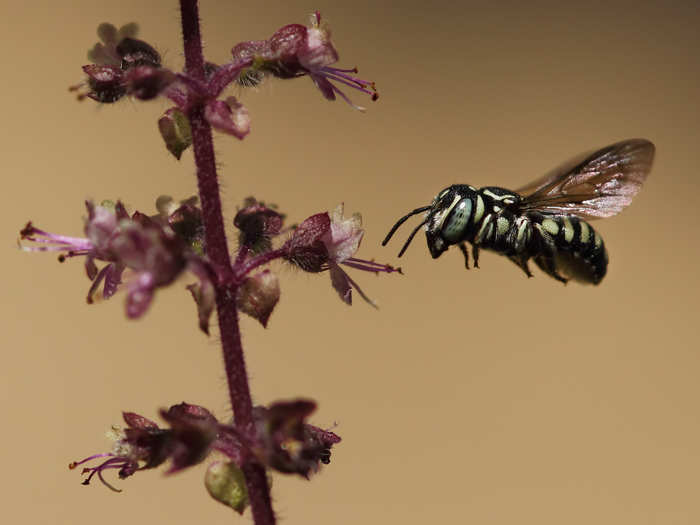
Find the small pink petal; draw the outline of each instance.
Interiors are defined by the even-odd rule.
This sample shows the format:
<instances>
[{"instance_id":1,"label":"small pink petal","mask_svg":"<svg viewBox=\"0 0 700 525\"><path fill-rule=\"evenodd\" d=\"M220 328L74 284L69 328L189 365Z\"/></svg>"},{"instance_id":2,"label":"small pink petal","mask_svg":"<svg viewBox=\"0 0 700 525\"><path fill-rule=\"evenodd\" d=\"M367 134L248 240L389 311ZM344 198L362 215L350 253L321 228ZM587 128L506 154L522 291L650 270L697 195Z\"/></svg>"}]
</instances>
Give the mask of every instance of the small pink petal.
<instances>
[{"instance_id":1,"label":"small pink petal","mask_svg":"<svg viewBox=\"0 0 700 525\"><path fill-rule=\"evenodd\" d=\"M352 288L348 275L336 264L330 266L330 275L333 288L337 291L342 301L349 305L352 305L352 296L351 294Z\"/></svg>"},{"instance_id":2,"label":"small pink petal","mask_svg":"<svg viewBox=\"0 0 700 525\"><path fill-rule=\"evenodd\" d=\"M250 132L250 118L247 109L233 97L229 97L226 101L214 100L208 102L205 108L205 118L215 129L242 139Z\"/></svg>"}]
</instances>

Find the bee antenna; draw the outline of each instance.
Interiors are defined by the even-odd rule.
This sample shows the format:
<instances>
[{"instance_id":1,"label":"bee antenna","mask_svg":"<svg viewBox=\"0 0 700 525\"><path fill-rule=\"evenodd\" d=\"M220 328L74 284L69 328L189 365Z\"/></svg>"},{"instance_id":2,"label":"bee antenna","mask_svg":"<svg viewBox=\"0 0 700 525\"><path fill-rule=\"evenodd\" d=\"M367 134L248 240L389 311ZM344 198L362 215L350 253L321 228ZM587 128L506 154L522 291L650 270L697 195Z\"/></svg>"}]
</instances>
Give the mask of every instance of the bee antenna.
<instances>
[{"instance_id":1,"label":"bee antenna","mask_svg":"<svg viewBox=\"0 0 700 525\"><path fill-rule=\"evenodd\" d=\"M382 246L386 246L386 245L394 234L403 223L408 219L413 216L426 211L432 207L430 206L426 206L415 209L398 220L391 229L385 238L382 242Z\"/></svg>"},{"instance_id":2,"label":"bee antenna","mask_svg":"<svg viewBox=\"0 0 700 525\"><path fill-rule=\"evenodd\" d=\"M400 251L398 255L399 258L404 254L409 245L412 241L414 237L422 226L424 226L428 221L427 217L426 219L419 224L411 233L403 246Z\"/></svg>"}]
</instances>

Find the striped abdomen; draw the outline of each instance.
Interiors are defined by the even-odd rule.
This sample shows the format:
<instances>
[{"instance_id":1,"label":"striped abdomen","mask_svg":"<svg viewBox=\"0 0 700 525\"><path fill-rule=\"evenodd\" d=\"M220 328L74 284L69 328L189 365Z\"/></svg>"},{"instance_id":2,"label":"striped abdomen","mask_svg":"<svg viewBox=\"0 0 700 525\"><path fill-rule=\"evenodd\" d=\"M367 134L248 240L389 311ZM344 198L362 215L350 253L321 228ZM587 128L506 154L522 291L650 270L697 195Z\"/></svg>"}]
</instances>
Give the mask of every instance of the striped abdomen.
<instances>
[{"instance_id":1,"label":"striped abdomen","mask_svg":"<svg viewBox=\"0 0 700 525\"><path fill-rule=\"evenodd\" d=\"M606 273L608 261L608 257L602 237L589 223L575 216L569 215L545 215L537 213L529 216L533 223L540 241L539 254L533 256L539 267L557 279L564 280L572 279L582 282L597 284L602 280Z\"/></svg>"}]
</instances>

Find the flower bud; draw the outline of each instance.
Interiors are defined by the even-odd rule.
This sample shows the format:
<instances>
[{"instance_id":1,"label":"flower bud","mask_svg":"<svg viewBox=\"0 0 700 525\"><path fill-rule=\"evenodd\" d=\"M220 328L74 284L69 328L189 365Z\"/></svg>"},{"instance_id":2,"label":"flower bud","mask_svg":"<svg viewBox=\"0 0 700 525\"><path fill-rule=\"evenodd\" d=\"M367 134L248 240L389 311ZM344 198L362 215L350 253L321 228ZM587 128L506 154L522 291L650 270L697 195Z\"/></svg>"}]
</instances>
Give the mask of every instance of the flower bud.
<instances>
[{"instance_id":1,"label":"flower bud","mask_svg":"<svg viewBox=\"0 0 700 525\"><path fill-rule=\"evenodd\" d=\"M271 244L270 239L280 233L283 224L284 216L273 209L275 205L267 206L262 202L258 202L254 197L249 197L244 202L244 207L238 211L234 220L234 226L240 230L239 240L240 244L246 246L255 253L262 253L271 249Z\"/></svg>"},{"instance_id":2,"label":"flower bud","mask_svg":"<svg viewBox=\"0 0 700 525\"><path fill-rule=\"evenodd\" d=\"M324 212L312 216L303 221L295 230L293 234L284 245L286 252L285 258L307 272L319 272L328 268L329 254L323 240L331 229L331 222L329 214Z\"/></svg>"},{"instance_id":3,"label":"flower bud","mask_svg":"<svg viewBox=\"0 0 700 525\"><path fill-rule=\"evenodd\" d=\"M79 94L79 98L87 97L99 102L106 103L114 103L126 94L126 88L123 82L123 72L119 67L112 65L104 65L92 64L83 66L83 70L86 74L88 78L87 83L90 90L86 93Z\"/></svg>"},{"instance_id":4,"label":"flower bud","mask_svg":"<svg viewBox=\"0 0 700 525\"><path fill-rule=\"evenodd\" d=\"M244 474L238 466L232 462L228 462L219 461L211 464L208 468L205 475L205 485L210 495L216 500L230 507L241 515L248 505L248 497Z\"/></svg>"},{"instance_id":5,"label":"flower bud","mask_svg":"<svg viewBox=\"0 0 700 525\"><path fill-rule=\"evenodd\" d=\"M192 138L190 125L189 121L183 112L177 108L170 108L165 113L158 121L158 127L167 149L179 160L183 151L189 147L192 143Z\"/></svg>"},{"instance_id":6,"label":"flower bud","mask_svg":"<svg viewBox=\"0 0 700 525\"><path fill-rule=\"evenodd\" d=\"M269 270L265 270L257 274L246 278L238 291L237 300L238 309L256 319L265 327L274 308L279 300L280 294L279 282L277 276Z\"/></svg>"},{"instance_id":7,"label":"flower bud","mask_svg":"<svg viewBox=\"0 0 700 525\"><path fill-rule=\"evenodd\" d=\"M117 54L122 58L121 67L124 71L133 67L145 65L157 68L161 66L161 58L159 54L154 48L144 41L129 37L125 37L116 46Z\"/></svg>"}]
</instances>

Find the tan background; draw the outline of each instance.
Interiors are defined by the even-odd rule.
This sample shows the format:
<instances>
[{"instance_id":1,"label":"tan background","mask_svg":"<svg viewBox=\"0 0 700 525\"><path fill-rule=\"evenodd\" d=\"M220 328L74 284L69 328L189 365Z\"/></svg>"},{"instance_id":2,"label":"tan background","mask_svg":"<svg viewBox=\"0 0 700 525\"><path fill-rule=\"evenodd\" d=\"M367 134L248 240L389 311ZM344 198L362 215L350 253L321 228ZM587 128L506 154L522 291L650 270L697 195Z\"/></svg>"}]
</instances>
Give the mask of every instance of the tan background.
<instances>
[{"instance_id":1,"label":"tan background","mask_svg":"<svg viewBox=\"0 0 700 525\"><path fill-rule=\"evenodd\" d=\"M611 252L609 275L600 287L563 286L538 272L530 281L504 258L484 253L481 270L466 272L456 250L433 262L420 235L401 262L405 277L351 274L382 307L376 312L358 299L351 309L339 302L327 279L280 268L284 296L266 332L248 318L242 322L255 399L260 403L301 395L319 400L316 425L333 425L344 439L328 468L312 481L274 476L274 505L286 524L426 523L525 524L696 524L700 522L700 399L698 188L700 12L695 2L442 2L203 2L202 13L210 60L222 62L238 40L265 38L283 24L306 21L306 14L318 6L331 23L342 63L377 81L382 96L375 105L353 92L353 100L370 106L366 115L323 100L308 79L271 82L242 96L253 117L253 133L243 142L217 137L228 218L248 194L280 204L294 222L345 201L348 211L362 211L367 231L359 256L393 263L409 227L386 249L378 244L394 220L452 183L518 187L572 155L625 138L647 136L659 147L653 174L630 210L597 224ZM83 303L88 286L80 260L59 266L52 255L26 254L16 250L17 231L28 218L53 231L81 235L84 198L122 198L134 209L148 211L161 192L184 198L195 190L191 152L178 164L162 148L155 123L166 103L77 104L65 88L78 81L98 22L141 22L141 36L159 47L169 67L182 67L177 2L102 1L48 2L24 6L4 0L0 22L2 45L3 254L1 399L3 408L0 491L5 524L250 523L210 500L201 484L202 466L165 480L158 470L117 483L125 492L115 495L97 483L85 488L67 462L108 448L104 432L126 408L154 418L158 408L187 399L229 416L217 338L200 335L185 280L160 293L145 320L130 323L123 316L123 294L95 307Z\"/></svg>"}]
</instances>

